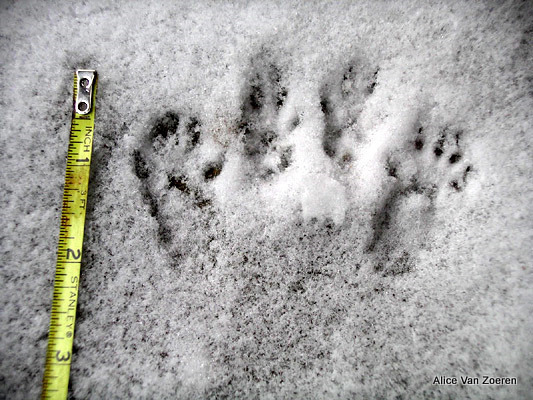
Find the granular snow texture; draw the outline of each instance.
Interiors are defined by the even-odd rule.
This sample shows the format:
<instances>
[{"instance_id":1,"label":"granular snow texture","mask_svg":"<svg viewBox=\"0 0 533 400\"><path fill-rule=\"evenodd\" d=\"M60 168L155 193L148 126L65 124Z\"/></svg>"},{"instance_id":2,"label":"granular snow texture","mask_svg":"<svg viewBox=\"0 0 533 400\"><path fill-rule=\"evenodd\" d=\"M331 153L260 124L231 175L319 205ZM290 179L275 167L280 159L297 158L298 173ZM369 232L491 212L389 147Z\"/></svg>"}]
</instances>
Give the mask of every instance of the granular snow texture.
<instances>
[{"instance_id":1,"label":"granular snow texture","mask_svg":"<svg viewBox=\"0 0 533 400\"><path fill-rule=\"evenodd\" d=\"M448 399L529 398L533 389L533 312L532 275L533 4L528 1L426 2L410 1L151 2L147 1L2 2L0 13L0 172L1 194L0 397L14 399L37 398L40 392L51 304L61 200L72 103L72 75L75 67L99 70L94 151L70 389L72 399ZM479 377L483 375L517 377L517 385L433 385L434 376Z\"/></svg>"}]
</instances>

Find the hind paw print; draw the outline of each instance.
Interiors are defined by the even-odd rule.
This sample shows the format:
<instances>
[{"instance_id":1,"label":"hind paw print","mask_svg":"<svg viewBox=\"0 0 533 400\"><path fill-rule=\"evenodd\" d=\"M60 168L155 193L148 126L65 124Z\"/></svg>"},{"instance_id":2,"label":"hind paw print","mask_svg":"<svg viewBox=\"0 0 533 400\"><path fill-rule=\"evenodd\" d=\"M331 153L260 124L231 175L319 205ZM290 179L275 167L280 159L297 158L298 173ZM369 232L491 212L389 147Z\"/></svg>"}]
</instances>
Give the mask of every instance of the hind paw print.
<instances>
[{"instance_id":1,"label":"hind paw print","mask_svg":"<svg viewBox=\"0 0 533 400\"><path fill-rule=\"evenodd\" d=\"M155 218L158 224L158 240L165 247L171 247L177 236L177 230L173 228L177 219L178 203L185 207L201 209L211 204L211 199L204 192L205 182L211 180L220 174L221 164L220 156L211 153L206 156L202 150L203 139L200 122L194 117L169 111L153 119L150 127L132 156L133 170L139 181L142 195L151 215Z\"/></svg>"},{"instance_id":2,"label":"hind paw print","mask_svg":"<svg viewBox=\"0 0 533 400\"><path fill-rule=\"evenodd\" d=\"M463 130L446 127L435 134L427 131L420 123L415 122L408 132L402 132L404 139L396 149L387 151L385 155L380 158L384 160L384 194L373 215L372 222L372 234L368 242L367 251L376 257L375 269L386 275L394 275L410 271L412 264L410 254L424 245L423 240L431 221L437 196L456 193L464 190L474 166L467 162L462 145Z\"/></svg>"},{"instance_id":3,"label":"hind paw print","mask_svg":"<svg viewBox=\"0 0 533 400\"><path fill-rule=\"evenodd\" d=\"M447 165L450 172L446 176L449 187L456 191L462 191L466 184L469 175L473 170L473 166L464 161L464 154L460 144L463 133L462 129L454 131L448 128L444 128L440 133L439 137L432 149L435 157L442 164Z\"/></svg>"},{"instance_id":4,"label":"hind paw print","mask_svg":"<svg viewBox=\"0 0 533 400\"><path fill-rule=\"evenodd\" d=\"M465 159L464 151L461 144L463 132L461 129L453 129L446 127L438 131L437 138L432 140L432 133L427 133L422 125L416 123L414 132L410 136L399 154L393 153L387 160L386 168L389 176L397 178L405 188L410 188L416 191L423 191L429 194L434 194L438 191L449 189L458 192L462 190L467 183L469 174L473 171L473 167Z\"/></svg>"}]
</instances>

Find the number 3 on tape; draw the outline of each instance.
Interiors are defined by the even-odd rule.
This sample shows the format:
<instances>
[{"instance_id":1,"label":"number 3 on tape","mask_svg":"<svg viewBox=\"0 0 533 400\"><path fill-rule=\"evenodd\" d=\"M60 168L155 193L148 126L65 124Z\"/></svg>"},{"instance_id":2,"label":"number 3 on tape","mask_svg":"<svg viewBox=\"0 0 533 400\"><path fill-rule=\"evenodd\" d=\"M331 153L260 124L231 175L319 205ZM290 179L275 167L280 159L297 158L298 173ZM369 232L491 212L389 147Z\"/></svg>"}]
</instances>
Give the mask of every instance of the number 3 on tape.
<instances>
[{"instance_id":1,"label":"number 3 on tape","mask_svg":"<svg viewBox=\"0 0 533 400\"><path fill-rule=\"evenodd\" d=\"M74 101L68 151L60 226L55 277L48 343L41 399L67 399L70 370L80 275L88 184L91 159L95 117L95 99L97 84L97 71L80 69L75 72L74 83Z\"/></svg>"}]
</instances>

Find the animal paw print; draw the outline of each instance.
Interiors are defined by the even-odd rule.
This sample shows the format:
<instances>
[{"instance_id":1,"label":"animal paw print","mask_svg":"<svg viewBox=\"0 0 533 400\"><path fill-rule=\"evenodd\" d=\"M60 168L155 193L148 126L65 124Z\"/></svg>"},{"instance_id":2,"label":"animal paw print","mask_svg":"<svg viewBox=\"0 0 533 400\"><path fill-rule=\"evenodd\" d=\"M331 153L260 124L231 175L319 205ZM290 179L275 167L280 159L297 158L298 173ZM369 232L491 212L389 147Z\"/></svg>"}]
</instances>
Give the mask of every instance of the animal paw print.
<instances>
[{"instance_id":1,"label":"animal paw print","mask_svg":"<svg viewBox=\"0 0 533 400\"><path fill-rule=\"evenodd\" d=\"M255 176L265 178L275 172L285 168L290 164L290 150L286 148L281 148L277 131L277 120L278 112L283 106L287 96L287 90L282 79L281 71L270 52L262 49L251 61L249 76L243 89L242 98L240 123L238 124L243 145L244 156L251 161L254 166L250 173ZM267 162L273 158L272 152L276 152L280 155L277 165Z\"/></svg>"},{"instance_id":2,"label":"animal paw print","mask_svg":"<svg viewBox=\"0 0 533 400\"><path fill-rule=\"evenodd\" d=\"M473 166L466 161L462 143L463 130L446 127L438 132L436 136L426 132L422 124L416 123L413 132L407 132L405 142L386 157L385 167L387 179L385 194L372 219L372 234L366 250L375 256L375 269L386 276L402 274L412 269L411 255L424 245L423 239L426 235L435 207L436 196L461 192L467 184Z\"/></svg>"},{"instance_id":3,"label":"animal paw print","mask_svg":"<svg viewBox=\"0 0 533 400\"><path fill-rule=\"evenodd\" d=\"M158 224L158 238L161 245L166 248L171 248L179 236L179 225L183 223L177 215L181 208L186 208L200 210L211 205L211 200L204 192L205 182L213 179L220 174L222 163L218 156L207 157L202 152L202 145L204 140L199 120L186 114L179 114L173 111L169 111L153 119L151 126L132 156L133 170L140 182L140 187L143 198L149 209L151 216L155 218Z\"/></svg>"},{"instance_id":4,"label":"animal paw print","mask_svg":"<svg viewBox=\"0 0 533 400\"><path fill-rule=\"evenodd\" d=\"M341 149L342 144L341 140L346 129L357 124L357 120L367 98L374 90L377 84L379 68L375 69L373 73L368 73L372 70L360 62L354 60L344 68L344 71L340 74L333 74L329 80L320 88L320 103L321 111L324 116L324 125L323 147L326 154L332 158L337 158L338 162L345 163L351 161L353 155L348 151Z\"/></svg>"},{"instance_id":5,"label":"animal paw print","mask_svg":"<svg viewBox=\"0 0 533 400\"><path fill-rule=\"evenodd\" d=\"M274 205L275 213L284 208L293 214L299 211L304 220L330 221L338 225L343 223L347 206L345 185L342 181L343 169L353 158L353 152L346 139L346 131L356 123L365 99L375 87L376 72L366 71L357 64L353 63L331 75L326 82L312 87L306 91L286 89L291 86L284 78L283 69L278 65L272 52L263 49L251 60L249 74L242 93L241 119L239 123L242 148L234 164L244 166L246 176L232 176L230 180L244 182L244 186L251 192L257 191L268 205ZM224 174L220 177L226 186L232 186Z\"/></svg>"},{"instance_id":6,"label":"animal paw print","mask_svg":"<svg viewBox=\"0 0 533 400\"><path fill-rule=\"evenodd\" d=\"M462 191L466 184L468 176L472 171L472 164L464 165L464 154L460 144L463 131L461 130L452 130L446 127L441 131L438 139L433 147L433 153L436 159L442 163L447 164L451 172L450 178L448 181L449 186L456 191Z\"/></svg>"}]
</instances>

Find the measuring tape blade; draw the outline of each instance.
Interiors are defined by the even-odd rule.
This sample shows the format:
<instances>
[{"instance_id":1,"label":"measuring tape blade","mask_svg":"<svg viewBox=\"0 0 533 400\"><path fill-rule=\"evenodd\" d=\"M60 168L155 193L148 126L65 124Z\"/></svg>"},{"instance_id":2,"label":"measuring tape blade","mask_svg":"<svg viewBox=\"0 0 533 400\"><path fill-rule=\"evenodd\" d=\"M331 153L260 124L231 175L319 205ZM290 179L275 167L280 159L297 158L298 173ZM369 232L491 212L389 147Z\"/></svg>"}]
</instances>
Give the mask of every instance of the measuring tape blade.
<instances>
[{"instance_id":1,"label":"measuring tape blade","mask_svg":"<svg viewBox=\"0 0 533 400\"><path fill-rule=\"evenodd\" d=\"M68 386L70 370L80 275L88 187L95 119L95 100L97 81L96 71L78 69L74 77L74 102L69 142L60 226L50 325L41 399L66 399L68 394Z\"/></svg>"}]
</instances>

